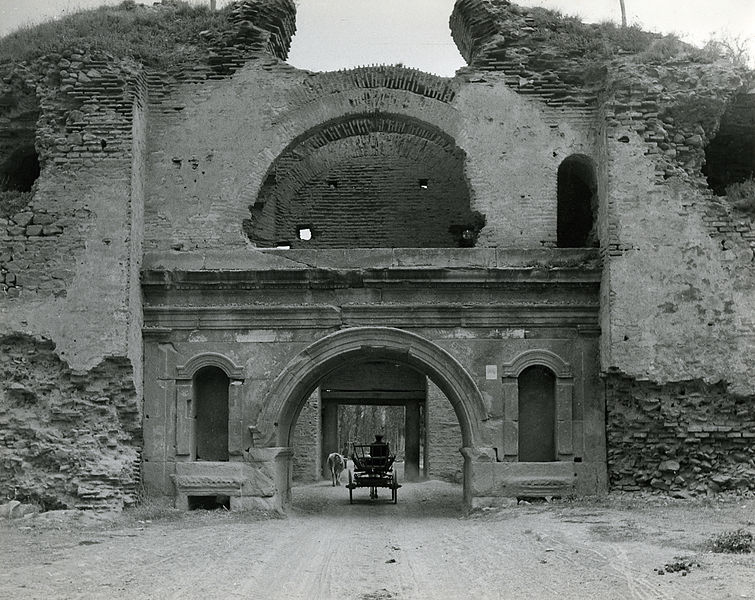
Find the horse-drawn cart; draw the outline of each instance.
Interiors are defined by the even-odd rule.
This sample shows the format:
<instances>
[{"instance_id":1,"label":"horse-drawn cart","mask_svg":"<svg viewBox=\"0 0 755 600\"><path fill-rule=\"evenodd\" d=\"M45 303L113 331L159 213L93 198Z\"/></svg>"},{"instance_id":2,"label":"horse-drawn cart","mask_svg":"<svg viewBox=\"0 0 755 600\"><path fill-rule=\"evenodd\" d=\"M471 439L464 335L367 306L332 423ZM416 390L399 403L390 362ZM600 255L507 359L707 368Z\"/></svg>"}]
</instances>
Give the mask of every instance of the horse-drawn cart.
<instances>
[{"instance_id":1,"label":"horse-drawn cart","mask_svg":"<svg viewBox=\"0 0 755 600\"><path fill-rule=\"evenodd\" d=\"M396 457L390 454L387 444L379 443L370 445L353 444L352 458L354 469L348 471L348 483L350 503L353 503L353 492L354 488L370 487L370 499L376 499L378 495L378 488L382 487L391 489L391 499L393 503L397 503L397 489L402 486L398 483L396 471L392 468Z\"/></svg>"}]
</instances>

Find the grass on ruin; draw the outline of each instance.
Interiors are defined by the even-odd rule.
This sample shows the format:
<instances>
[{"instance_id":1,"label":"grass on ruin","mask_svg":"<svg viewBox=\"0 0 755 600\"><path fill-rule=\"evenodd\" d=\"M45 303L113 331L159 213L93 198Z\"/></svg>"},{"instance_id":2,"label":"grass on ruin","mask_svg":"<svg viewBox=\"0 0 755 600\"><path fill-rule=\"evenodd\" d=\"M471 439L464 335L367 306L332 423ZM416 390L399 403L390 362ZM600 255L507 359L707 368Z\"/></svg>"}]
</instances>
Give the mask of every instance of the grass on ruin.
<instances>
[{"instance_id":1,"label":"grass on ruin","mask_svg":"<svg viewBox=\"0 0 755 600\"><path fill-rule=\"evenodd\" d=\"M749 553L752 551L753 539L753 534L744 529L740 529L733 531L726 531L712 537L708 542L707 546L712 552L719 553Z\"/></svg>"},{"instance_id":2,"label":"grass on ruin","mask_svg":"<svg viewBox=\"0 0 755 600\"><path fill-rule=\"evenodd\" d=\"M728 199L737 210L743 212L751 217L755 217L755 178L751 178L742 182L731 184L726 188L726 195Z\"/></svg>"},{"instance_id":3,"label":"grass on ruin","mask_svg":"<svg viewBox=\"0 0 755 600\"><path fill-rule=\"evenodd\" d=\"M165 68L188 63L203 56L209 43L199 33L205 31L218 34L227 29L229 9L212 12L208 6L193 6L180 2L151 6L138 5L132 0L128 0L115 7L104 7L80 12L61 19L23 28L0 39L0 62L16 63L34 60L42 56L69 53L76 50L102 51L121 58L132 58L154 68Z\"/></svg>"},{"instance_id":4,"label":"grass on ruin","mask_svg":"<svg viewBox=\"0 0 755 600\"><path fill-rule=\"evenodd\" d=\"M675 34L665 35L644 30L637 24L625 27L620 26L612 22L604 22L597 24L585 24L577 17L565 15L557 11L536 7L526 9L536 21L541 33L568 54L583 57L588 61L602 61L618 55L633 55L636 62L644 64L660 64L674 60L709 63L722 58L730 60L736 64L744 64L746 60L743 42L739 40L712 39L704 48L698 48L683 41Z\"/></svg>"},{"instance_id":5,"label":"grass on ruin","mask_svg":"<svg viewBox=\"0 0 755 600\"><path fill-rule=\"evenodd\" d=\"M185 514L183 511L174 507L172 499L165 497L154 498L148 497L144 497L137 505L124 510L124 516L132 520L137 523L144 523L156 521L171 521L180 520Z\"/></svg>"},{"instance_id":6,"label":"grass on ruin","mask_svg":"<svg viewBox=\"0 0 755 600\"><path fill-rule=\"evenodd\" d=\"M29 204L33 196L33 192L27 192L12 190L0 190L0 218L7 218L19 212Z\"/></svg>"}]
</instances>

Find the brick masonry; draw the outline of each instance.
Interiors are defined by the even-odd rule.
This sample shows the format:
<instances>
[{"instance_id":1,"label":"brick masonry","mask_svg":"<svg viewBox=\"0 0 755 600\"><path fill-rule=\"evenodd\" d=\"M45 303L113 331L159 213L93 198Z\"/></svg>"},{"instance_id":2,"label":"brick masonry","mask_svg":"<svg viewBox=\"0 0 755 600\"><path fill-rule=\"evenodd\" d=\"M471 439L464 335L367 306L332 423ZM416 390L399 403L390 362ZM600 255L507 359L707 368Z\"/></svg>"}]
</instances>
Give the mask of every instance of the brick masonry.
<instances>
[{"instance_id":1,"label":"brick masonry","mask_svg":"<svg viewBox=\"0 0 755 600\"><path fill-rule=\"evenodd\" d=\"M309 483L320 480L320 409L319 392L314 392L304 405L297 421L293 436L292 445L294 452L292 471L292 479L298 483Z\"/></svg>"},{"instance_id":2,"label":"brick masonry","mask_svg":"<svg viewBox=\"0 0 755 600\"><path fill-rule=\"evenodd\" d=\"M451 404L439 388L429 381L427 402L428 438L427 474L429 478L461 483L463 462L460 450L463 445L458 421Z\"/></svg>"},{"instance_id":3,"label":"brick masonry","mask_svg":"<svg viewBox=\"0 0 755 600\"><path fill-rule=\"evenodd\" d=\"M649 487L658 490L675 492L688 490L699 493L717 492L723 490L752 490L755 478L755 404L752 397L738 397L728 393L724 384L710 385L699 382L680 382L661 385L650 382L634 381L625 377L608 376L607 381L607 427L610 482L613 489L636 490Z\"/></svg>"},{"instance_id":4,"label":"brick masonry","mask_svg":"<svg viewBox=\"0 0 755 600\"><path fill-rule=\"evenodd\" d=\"M301 143L281 156L266 179L270 183L263 188L252 209L252 218L246 226L250 239L260 246L274 246L282 240L292 247L314 248L383 247L459 247L462 229L480 230L469 207L469 194L463 172L463 153L446 142L445 147L436 140L423 138L421 130L414 132L400 121L385 120L386 132L374 118L365 115L346 124L349 132L359 131L360 124L372 123L363 134L348 133L344 139L331 138L314 151L303 148ZM299 227L311 229L311 239L299 240ZM307 160L294 162L289 156L309 154ZM322 135L339 135L326 129Z\"/></svg>"},{"instance_id":5,"label":"brick masonry","mask_svg":"<svg viewBox=\"0 0 755 600\"><path fill-rule=\"evenodd\" d=\"M139 460L142 445L139 400L132 378L131 364L125 359L106 359L89 371L74 371L59 359L52 344L21 335L1 337L0 376L5 383L3 401L0 405L0 495L38 504L46 508L118 509L135 503L141 491Z\"/></svg>"}]
</instances>

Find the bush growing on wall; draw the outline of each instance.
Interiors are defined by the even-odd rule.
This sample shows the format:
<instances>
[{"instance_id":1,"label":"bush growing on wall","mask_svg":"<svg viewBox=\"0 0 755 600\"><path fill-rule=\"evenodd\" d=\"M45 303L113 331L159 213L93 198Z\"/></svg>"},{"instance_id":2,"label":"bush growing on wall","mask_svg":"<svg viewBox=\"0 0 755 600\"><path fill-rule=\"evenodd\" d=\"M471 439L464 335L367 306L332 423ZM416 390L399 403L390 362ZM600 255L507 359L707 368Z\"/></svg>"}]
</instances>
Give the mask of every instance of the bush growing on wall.
<instances>
[{"instance_id":1,"label":"bush growing on wall","mask_svg":"<svg viewBox=\"0 0 755 600\"><path fill-rule=\"evenodd\" d=\"M743 182L734 183L726 187L726 195L735 208L755 218L755 179L751 178Z\"/></svg>"}]
</instances>

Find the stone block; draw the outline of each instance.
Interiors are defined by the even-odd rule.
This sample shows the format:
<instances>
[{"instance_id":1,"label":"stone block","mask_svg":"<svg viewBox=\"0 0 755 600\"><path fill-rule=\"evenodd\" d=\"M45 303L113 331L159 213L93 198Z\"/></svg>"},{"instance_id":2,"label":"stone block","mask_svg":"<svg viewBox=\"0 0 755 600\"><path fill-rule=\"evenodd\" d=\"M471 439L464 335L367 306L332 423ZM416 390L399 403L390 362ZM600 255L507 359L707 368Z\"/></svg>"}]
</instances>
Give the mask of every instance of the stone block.
<instances>
[{"instance_id":1,"label":"stone block","mask_svg":"<svg viewBox=\"0 0 755 600\"><path fill-rule=\"evenodd\" d=\"M175 488L171 477L175 472L175 462L169 462L157 460L144 460L142 464L142 476L146 490L150 493L160 495L171 496L175 493Z\"/></svg>"},{"instance_id":2,"label":"stone block","mask_svg":"<svg viewBox=\"0 0 755 600\"><path fill-rule=\"evenodd\" d=\"M506 456L518 456L518 439L519 437L518 422L506 420L503 423L503 436L504 444L503 451Z\"/></svg>"},{"instance_id":3,"label":"stone block","mask_svg":"<svg viewBox=\"0 0 755 600\"><path fill-rule=\"evenodd\" d=\"M34 217L34 214L30 212L22 212L18 213L12 217L13 222L18 226L23 227L29 225Z\"/></svg>"}]
</instances>

